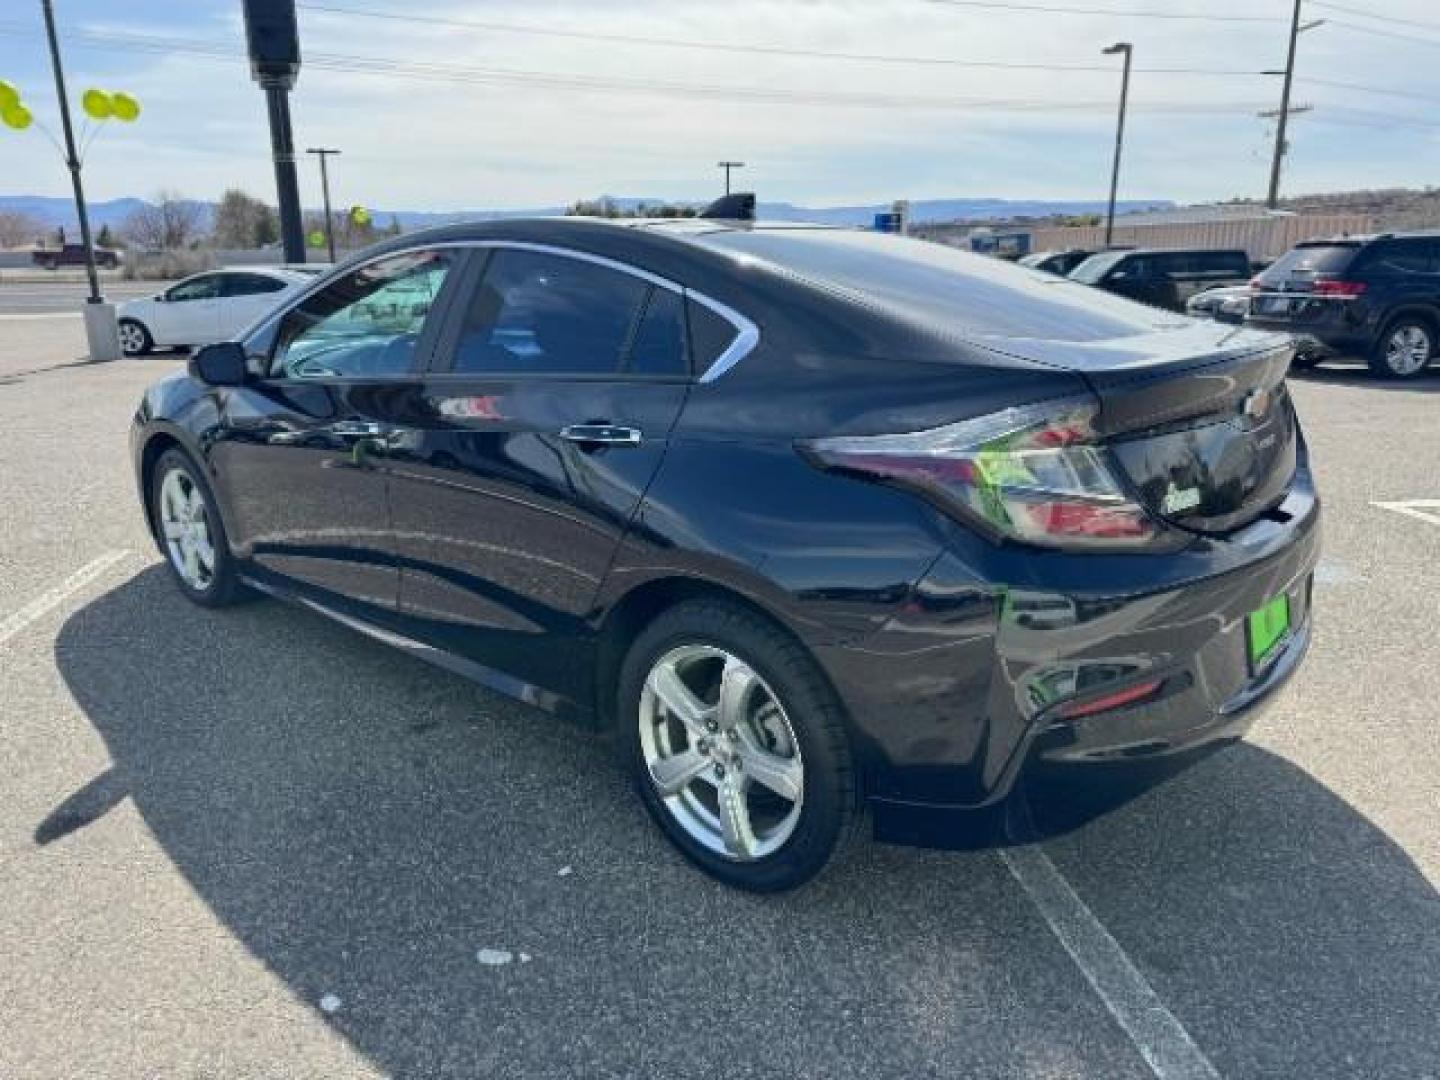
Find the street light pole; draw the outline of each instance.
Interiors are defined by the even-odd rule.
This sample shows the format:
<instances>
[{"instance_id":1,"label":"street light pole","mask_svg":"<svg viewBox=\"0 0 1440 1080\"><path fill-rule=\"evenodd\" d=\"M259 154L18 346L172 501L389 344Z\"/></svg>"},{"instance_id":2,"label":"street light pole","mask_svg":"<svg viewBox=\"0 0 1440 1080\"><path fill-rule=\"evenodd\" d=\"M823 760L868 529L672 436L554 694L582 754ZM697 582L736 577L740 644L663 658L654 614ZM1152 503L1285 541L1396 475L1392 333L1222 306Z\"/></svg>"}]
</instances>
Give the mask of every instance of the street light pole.
<instances>
[{"instance_id":1,"label":"street light pole","mask_svg":"<svg viewBox=\"0 0 1440 1080\"><path fill-rule=\"evenodd\" d=\"M1105 247L1110 247L1113 241L1114 224L1123 142L1133 50L1132 44L1128 42L1120 42L1102 50L1104 55L1123 54L1124 60L1121 91L1105 233Z\"/></svg>"},{"instance_id":2,"label":"street light pole","mask_svg":"<svg viewBox=\"0 0 1440 1080\"><path fill-rule=\"evenodd\" d=\"M724 160L717 163L717 167L724 169L725 179L725 184L724 191L727 196L731 193L731 170L745 168L745 162Z\"/></svg>"},{"instance_id":3,"label":"street light pole","mask_svg":"<svg viewBox=\"0 0 1440 1080\"><path fill-rule=\"evenodd\" d=\"M59 105L65 144L65 162L70 173L83 246L90 293L87 304L103 304L94 253L81 172L81 163L76 148L53 11L52 0L41 0Z\"/></svg>"},{"instance_id":4,"label":"street light pole","mask_svg":"<svg viewBox=\"0 0 1440 1080\"><path fill-rule=\"evenodd\" d=\"M330 191L328 183L327 160L329 156L338 156L342 152L337 149L315 148L307 148L307 153L315 155L319 158L322 186L326 232L329 259L332 264L336 261L336 256L332 217Z\"/></svg>"}]
</instances>

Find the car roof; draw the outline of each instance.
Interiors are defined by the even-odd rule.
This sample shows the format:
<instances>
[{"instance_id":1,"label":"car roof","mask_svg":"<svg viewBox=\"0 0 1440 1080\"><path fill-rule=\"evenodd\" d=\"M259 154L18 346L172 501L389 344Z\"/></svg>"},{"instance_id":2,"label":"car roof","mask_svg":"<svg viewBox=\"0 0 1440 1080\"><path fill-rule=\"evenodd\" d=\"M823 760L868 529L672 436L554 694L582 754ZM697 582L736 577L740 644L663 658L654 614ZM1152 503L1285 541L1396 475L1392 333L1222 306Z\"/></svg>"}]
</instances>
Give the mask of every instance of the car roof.
<instances>
[{"instance_id":1,"label":"car roof","mask_svg":"<svg viewBox=\"0 0 1440 1080\"><path fill-rule=\"evenodd\" d=\"M1248 258L1248 254L1243 249L1235 248L1176 247L1166 248L1157 248L1134 248L1130 249L1118 248L1099 252L1095 254L1116 254L1145 256L1165 254L1238 254Z\"/></svg>"}]
</instances>

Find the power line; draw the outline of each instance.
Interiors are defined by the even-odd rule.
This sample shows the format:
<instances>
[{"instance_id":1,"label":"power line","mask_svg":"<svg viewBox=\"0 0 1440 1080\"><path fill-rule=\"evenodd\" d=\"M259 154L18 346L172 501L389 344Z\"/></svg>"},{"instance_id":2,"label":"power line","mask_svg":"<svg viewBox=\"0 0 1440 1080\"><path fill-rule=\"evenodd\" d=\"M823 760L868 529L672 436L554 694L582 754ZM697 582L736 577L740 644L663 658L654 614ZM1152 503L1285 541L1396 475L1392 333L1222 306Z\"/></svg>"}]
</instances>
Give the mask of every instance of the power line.
<instances>
[{"instance_id":1,"label":"power line","mask_svg":"<svg viewBox=\"0 0 1440 1080\"><path fill-rule=\"evenodd\" d=\"M1326 20L1326 25L1348 29L1356 32L1393 40L1397 40L1412 44L1440 47L1440 40L1420 37L1410 33L1388 30L1352 22L1347 20L1330 18Z\"/></svg>"},{"instance_id":2,"label":"power line","mask_svg":"<svg viewBox=\"0 0 1440 1080\"><path fill-rule=\"evenodd\" d=\"M1314 77L1303 77L1297 76L1296 81L1302 83L1369 94L1395 97L1440 105L1440 96L1396 89L1379 87Z\"/></svg>"},{"instance_id":3,"label":"power line","mask_svg":"<svg viewBox=\"0 0 1440 1080\"><path fill-rule=\"evenodd\" d=\"M487 84L520 84L562 90L629 93L666 97L681 96L772 104L790 104L866 108L905 108L947 111L1069 112L1110 112L1110 101L978 98L791 90L563 74L531 70L398 61L350 54L308 53L306 66L333 71L435 81ZM193 39L164 38L121 31L96 32L77 30L66 35L75 47L170 54L189 54L242 62L246 59L230 45ZM1188 102L1157 102L1138 106L1143 112L1175 114L1226 114L1255 108L1251 103L1199 104ZM0 22L0 33L20 33L19 24Z\"/></svg>"},{"instance_id":4,"label":"power line","mask_svg":"<svg viewBox=\"0 0 1440 1080\"><path fill-rule=\"evenodd\" d=\"M1331 3L1326 0L1309 0L1309 6L1337 12L1364 17L1372 20L1440 32L1440 22L1410 19L1391 15L1382 15L1361 9L1344 5Z\"/></svg>"},{"instance_id":5,"label":"power line","mask_svg":"<svg viewBox=\"0 0 1440 1080\"><path fill-rule=\"evenodd\" d=\"M1056 15L1112 16L1122 18L1146 18L1179 21L1197 21L1235 23L1260 23L1275 24L1288 22L1283 18L1272 16L1238 15L1222 15L1198 13L1181 13L1151 9L1134 9L1100 8L1066 5L1006 2L1008 0L925 0L930 4L952 7Z\"/></svg>"},{"instance_id":6,"label":"power line","mask_svg":"<svg viewBox=\"0 0 1440 1080\"><path fill-rule=\"evenodd\" d=\"M766 55L794 58L897 65L1073 72L1113 73L1110 67L1097 64L1050 64L1021 61L988 61L946 57L842 52L747 43L711 42L593 31L571 30L523 24L493 22L349 7L329 4L299 3L296 8L322 14L461 28L472 30L655 47L709 51L733 54ZM1262 72L1255 70L1172 67L1136 68L1146 74L1174 74L1220 76L1261 76Z\"/></svg>"}]
</instances>

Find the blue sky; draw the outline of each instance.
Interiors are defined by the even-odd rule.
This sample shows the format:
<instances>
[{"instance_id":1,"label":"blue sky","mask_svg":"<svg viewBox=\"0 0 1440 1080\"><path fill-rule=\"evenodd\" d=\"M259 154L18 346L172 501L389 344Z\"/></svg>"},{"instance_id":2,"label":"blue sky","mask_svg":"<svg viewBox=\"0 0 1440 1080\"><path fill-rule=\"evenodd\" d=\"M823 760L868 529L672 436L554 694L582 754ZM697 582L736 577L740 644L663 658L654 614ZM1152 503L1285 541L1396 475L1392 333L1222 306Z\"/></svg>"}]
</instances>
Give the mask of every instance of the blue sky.
<instances>
[{"instance_id":1,"label":"blue sky","mask_svg":"<svg viewBox=\"0 0 1440 1080\"><path fill-rule=\"evenodd\" d=\"M1099 49L1120 38L1134 42L1137 66L1254 72L1283 65L1289 0L1047 0L1061 6L1239 17L1233 22L1097 14L1045 15L922 0L555 0L301 0L302 42L309 58L292 101L298 144L342 147L334 177L337 202L420 209L538 206L604 193L702 199L715 193L721 156L749 161L745 182L768 199L823 204L953 196L1102 198L1108 177L1119 65ZM95 198L173 190L209 199L230 185L274 197L262 97L244 65L239 0L57 0L73 98L89 85L133 90L146 108L139 124L103 131L87 162L87 185ZM1431 0L1306 0L1325 25L1302 37L1296 100L1316 107L1296 121L1285 189L1293 193L1434 182L1440 167L1440 11ZM1263 194L1268 174L1270 123L1253 115L1278 101L1279 79L1260 76L1136 72L1121 196L1194 201ZM38 118L59 131L37 0L10 0L0 21L0 76L19 84ZM65 194L69 189L57 154L41 133L0 131L0 193ZM643 44L635 37L940 59L1098 66L1095 72L845 61ZM300 173L305 202L319 203L318 179L309 164ZM428 79L438 68L463 71L465 81ZM1307 79L1389 90L1379 95ZM563 36L567 32L615 35L610 41ZM479 30L445 20L491 23ZM376 63L404 68L377 75Z\"/></svg>"}]
</instances>

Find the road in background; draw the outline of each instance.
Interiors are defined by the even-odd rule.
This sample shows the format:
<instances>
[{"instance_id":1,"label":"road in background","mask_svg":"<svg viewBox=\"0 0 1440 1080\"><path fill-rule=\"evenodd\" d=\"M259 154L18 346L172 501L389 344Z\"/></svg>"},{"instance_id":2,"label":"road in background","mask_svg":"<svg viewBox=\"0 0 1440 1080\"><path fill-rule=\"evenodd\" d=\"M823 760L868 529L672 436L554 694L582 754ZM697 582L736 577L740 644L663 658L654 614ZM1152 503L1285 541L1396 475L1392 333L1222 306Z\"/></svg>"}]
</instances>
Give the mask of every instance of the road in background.
<instances>
[{"instance_id":1,"label":"road in background","mask_svg":"<svg viewBox=\"0 0 1440 1080\"><path fill-rule=\"evenodd\" d=\"M83 279L36 280L34 273L17 278L14 274L0 277L0 320L7 315L26 315L60 313L72 313L78 318L88 293L88 287ZM118 302L126 299L156 295L174 282L108 280L102 283L102 291L107 300Z\"/></svg>"},{"instance_id":2,"label":"road in background","mask_svg":"<svg viewBox=\"0 0 1440 1080\"><path fill-rule=\"evenodd\" d=\"M0 322L0 664L6 675L0 714L0 1033L0 1076L152 1075L225 1076L1105 1077L1170 1079L1198 1060L1223 1078L1433 1077L1440 1057L1440 735L1435 630L1440 580L1440 526L1375 504L1440 498L1440 374L1403 388L1332 367L1293 380L1326 504L1326 552L1316 585L1317 632L1310 661L1249 740L1148 791L1112 782L1036 793L1037 845L940 853L865 843L811 888L773 899L730 892L689 868L647 822L603 743L301 610L265 601L222 612L203 611L179 597L141 524L124 438L141 387L178 366L174 357L81 366L78 322ZM1135 1030L1157 1002L1175 1023ZM1192 1042L1196 1057L1165 1058L1166 1042Z\"/></svg>"}]
</instances>

